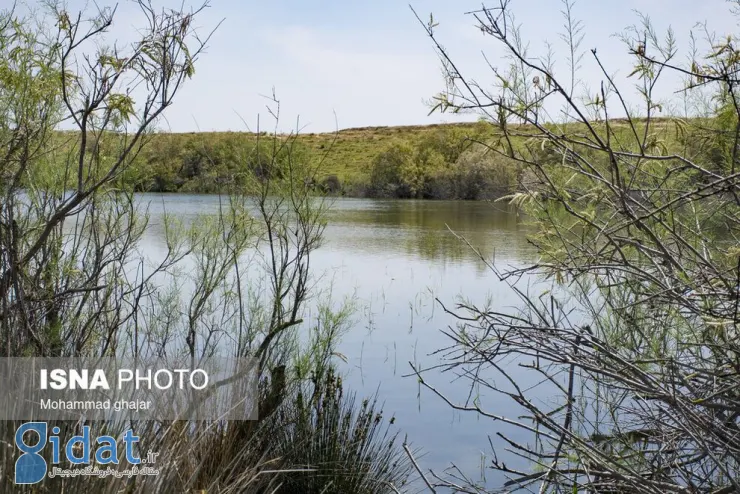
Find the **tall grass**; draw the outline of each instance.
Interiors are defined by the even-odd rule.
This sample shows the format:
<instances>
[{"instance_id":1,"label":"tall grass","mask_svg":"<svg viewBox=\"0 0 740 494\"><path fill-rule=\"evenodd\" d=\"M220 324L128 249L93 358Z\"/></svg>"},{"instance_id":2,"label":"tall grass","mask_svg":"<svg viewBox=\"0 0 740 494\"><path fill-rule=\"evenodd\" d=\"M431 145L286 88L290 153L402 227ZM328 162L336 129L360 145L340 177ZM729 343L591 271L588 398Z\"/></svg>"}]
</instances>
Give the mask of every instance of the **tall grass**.
<instances>
[{"instance_id":1,"label":"tall grass","mask_svg":"<svg viewBox=\"0 0 740 494\"><path fill-rule=\"evenodd\" d=\"M279 492L287 494L334 494L347 493L366 494L398 492L407 484L412 466L400 443L399 433L393 431L394 418L386 419L376 397L363 399L360 403L354 393L345 394L341 379L331 367L322 382L318 382L309 397L300 389L296 394L295 403L279 412L281 427L276 430L275 440L275 452L283 464L295 470L278 474L281 485Z\"/></svg>"}]
</instances>

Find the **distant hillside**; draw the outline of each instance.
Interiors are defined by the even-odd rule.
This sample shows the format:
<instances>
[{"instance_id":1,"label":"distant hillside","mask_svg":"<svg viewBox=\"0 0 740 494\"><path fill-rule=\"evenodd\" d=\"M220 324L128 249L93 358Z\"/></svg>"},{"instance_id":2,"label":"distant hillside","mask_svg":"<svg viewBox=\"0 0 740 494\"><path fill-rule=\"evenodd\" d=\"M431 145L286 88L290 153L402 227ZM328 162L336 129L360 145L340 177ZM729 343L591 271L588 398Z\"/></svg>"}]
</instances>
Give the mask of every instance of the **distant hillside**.
<instances>
[{"instance_id":1,"label":"distant hillside","mask_svg":"<svg viewBox=\"0 0 740 494\"><path fill-rule=\"evenodd\" d=\"M453 124L442 124L383 127L364 127L343 129L336 132L318 133L306 133L298 135L297 142L304 146L311 152L312 158L323 160L321 174L325 176L336 175L342 183L361 183L367 179L374 159L390 145L399 142L416 142L427 136L442 133L454 129L466 134L473 134L481 125L477 123L455 123ZM195 142L214 142L238 140L242 139L251 141L256 139L256 134L247 132L200 132L198 133L168 133L158 134L154 137L155 143L161 140L178 142L178 147L184 148Z\"/></svg>"},{"instance_id":2,"label":"distant hillside","mask_svg":"<svg viewBox=\"0 0 740 494\"><path fill-rule=\"evenodd\" d=\"M514 192L520 181L521 165L474 143L495 141L500 131L496 126L482 122L414 126L350 128L330 133L304 133L288 140L286 135L278 136L280 142L290 141L292 158L319 167L316 183L317 190L352 196L443 199L484 199L497 197ZM143 191L212 193L224 190L224 184L237 183L258 168L272 152L273 138L266 133L230 132L202 132L198 133L156 133L149 136L149 143L121 179L121 185ZM653 120L648 137L663 144L665 152L680 152L676 120ZM625 120L612 120L610 126L615 135L625 135L627 141L633 140L633 132ZM515 145L523 145L532 127L511 125L520 136L514 138ZM567 131L586 135L584 126ZM594 127L604 130L604 123L594 122ZM639 133L644 133L644 123L638 122Z\"/></svg>"}]
</instances>

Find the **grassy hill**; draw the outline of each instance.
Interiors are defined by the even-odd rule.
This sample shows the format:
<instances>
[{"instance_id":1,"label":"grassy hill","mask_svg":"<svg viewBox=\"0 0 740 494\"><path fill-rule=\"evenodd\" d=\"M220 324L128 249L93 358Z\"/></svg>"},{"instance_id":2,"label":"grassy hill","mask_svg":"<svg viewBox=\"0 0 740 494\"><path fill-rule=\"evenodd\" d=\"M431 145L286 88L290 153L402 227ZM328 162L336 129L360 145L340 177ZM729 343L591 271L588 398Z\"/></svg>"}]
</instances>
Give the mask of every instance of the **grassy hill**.
<instances>
[{"instance_id":1,"label":"grassy hill","mask_svg":"<svg viewBox=\"0 0 740 494\"><path fill-rule=\"evenodd\" d=\"M367 182L374 162L379 155L395 144L420 142L431 139L458 138L462 140L481 131L481 124L475 123L459 124L442 124L422 126L376 127L351 128L329 133L308 133L295 136L295 145L302 154L319 167L319 180L335 175L344 188L358 186ZM245 149L254 145L259 137L265 146L269 146L271 136L264 134L260 136L246 132L200 132L196 133L164 133L154 134L148 147L143 154L147 164L168 182L175 179L170 176L195 159L201 159L203 163L199 172L208 175L222 167L229 169L227 161L243 161L247 159Z\"/></svg>"},{"instance_id":2,"label":"grassy hill","mask_svg":"<svg viewBox=\"0 0 740 494\"><path fill-rule=\"evenodd\" d=\"M514 192L521 179L521 165L489 150L476 142L495 142L501 130L490 124L479 122L417 126L351 128L331 133L309 133L293 136L230 132L174 133L157 133L150 135L148 144L121 178L121 185L143 191L212 193L224 190L225 184L242 182L258 170L275 152L273 146L290 146L290 153L285 148L278 153L283 161L289 153L292 160L317 167L316 184L318 190L351 196L444 199L490 199ZM675 119L654 120L647 135L647 141L658 144L662 153L685 152L687 138L679 135L680 126ZM634 142L634 134L626 121L610 121L612 134L616 138ZM514 138L514 146L532 146L532 127L512 126L519 135ZM585 128L571 127L566 132L582 138L586 133ZM593 122L600 133L606 130L603 123ZM638 134L644 133L644 123L638 123ZM699 127L699 121L693 121L691 127Z\"/></svg>"},{"instance_id":3,"label":"grassy hill","mask_svg":"<svg viewBox=\"0 0 740 494\"><path fill-rule=\"evenodd\" d=\"M463 138L480 134L481 126L476 123L465 123L461 124L439 124L423 126L368 127L345 129L335 133L304 134L298 140L317 154L324 153L322 169L326 175L336 175L342 183L360 183L368 178L374 160L379 154L395 143L404 142L413 143L436 137L443 138L447 134L453 133Z\"/></svg>"}]
</instances>

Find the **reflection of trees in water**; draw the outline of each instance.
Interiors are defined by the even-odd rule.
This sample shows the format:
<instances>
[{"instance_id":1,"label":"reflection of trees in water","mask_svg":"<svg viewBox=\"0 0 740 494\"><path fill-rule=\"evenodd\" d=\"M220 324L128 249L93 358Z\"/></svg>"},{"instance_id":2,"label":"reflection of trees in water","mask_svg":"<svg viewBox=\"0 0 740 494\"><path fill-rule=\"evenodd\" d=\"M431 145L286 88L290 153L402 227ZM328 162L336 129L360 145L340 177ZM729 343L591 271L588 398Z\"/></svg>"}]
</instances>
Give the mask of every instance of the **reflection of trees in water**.
<instances>
[{"instance_id":1,"label":"reflection of trees in water","mask_svg":"<svg viewBox=\"0 0 740 494\"><path fill-rule=\"evenodd\" d=\"M478 262L478 253L490 262L495 257L498 261L510 264L517 264L523 261L528 254L524 234L520 232L504 232L496 233L476 231L462 232L455 231L457 237L447 230L434 236L425 234L420 235L417 244L408 250L418 255L424 259L440 262L444 265L451 263L470 262L475 266L477 275L482 276L490 275L490 271L483 262Z\"/></svg>"},{"instance_id":2,"label":"reflection of trees in water","mask_svg":"<svg viewBox=\"0 0 740 494\"><path fill-rule=\"evenodd\" d=\"M348 200L338 199L328 215L328 227L325 233L326 246L344 253L353 252L384 256L402 256L443 263L473 262L477 254L454 234L463 237L487 259L495 258L503 262L519 262L532 257L533 250L526 240L527 227L523 218L505 204L495 203L452 201L376 200ZM151 212L146 234L146 249L166 249L163 210L187 226L201 214L217 213L219 205L218 196L177 194L165 195L146 194L140 196L143 200L142 208ZM485 272L483 264L479 263L479 275Z\"/></svg>"},{"instance_id":3,"label":"reflection of trees in water","mask_svg":"<svg viewBox=\"0 0 740 494\"><path fill-rule=\"evenodd\" d=\"M336 228L358 226L351 234L349 241L354 249L380 254L384 252L402 252L428 260L457 262L476 259L476 255L469 246L454 235L462 236L487 259L493 258L495 252L497 258L520 260L532 251L526 241L526 227L515 211L503 204L443 201L436 202L424 201L362 201L367 207L358 206L351 209L339 207L333 211L329 220Z\"/></svg>"}]
</instances>

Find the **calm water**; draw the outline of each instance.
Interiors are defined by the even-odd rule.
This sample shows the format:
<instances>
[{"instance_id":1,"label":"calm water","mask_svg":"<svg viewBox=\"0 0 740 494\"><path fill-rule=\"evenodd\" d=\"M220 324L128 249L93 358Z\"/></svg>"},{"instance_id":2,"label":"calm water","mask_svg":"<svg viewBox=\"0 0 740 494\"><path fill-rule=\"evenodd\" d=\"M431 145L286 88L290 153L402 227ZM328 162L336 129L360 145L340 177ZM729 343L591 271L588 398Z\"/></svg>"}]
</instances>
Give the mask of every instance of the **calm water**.
<instances>
[{"instance_id":1,"label":"calm water","mask_svg":"<svg viewBox=\"0 0 740 494\"><path fill-rule=\"evenodd\" d=\"M455 412L428 390L420 389L415 377L406 377L411 371L409 361L428 368L440 361L433 352L451 343L441 331L455 322L434 300L438 299L451 308L461 295L476 303L484 303L489 297L496 308L515 307L517 302L509 288L490 273L472 250L451 233L450 228L468 240L489 259L494 259L499 267L519 266L535 259L533 250L526 240L527 229L522 219L499 203L390 201L341 199L336 201L329 216L324 245L313 256L313 269L323 276L318 284L332 287L332 294L338 301L347 295L355 295L359 308L351 329L339 345L339 351L347 357L345 382L361 395L370 395L377 391L387 416L396 415L396 425L414 446L424 451L419 463L425 468L440 472L454 463L473 478L480 478L482 458L491 458L488 436L502 430L500 425L470 414ZM154 252L163 246L163 234L157 213L164 209L183 218L218 211L218 197L198 195L141 195L142 201L151 203L152 218L144 245ZM453 399L463 399L468 389L451 374L435 374L429 381ZM511 405L505 401L488 403L498 413L504 413ZM488 472L488 483L497 481Z\"/></svg>"}]
</instances>

